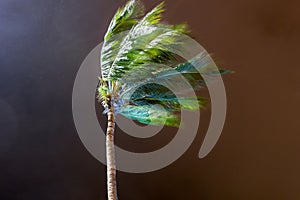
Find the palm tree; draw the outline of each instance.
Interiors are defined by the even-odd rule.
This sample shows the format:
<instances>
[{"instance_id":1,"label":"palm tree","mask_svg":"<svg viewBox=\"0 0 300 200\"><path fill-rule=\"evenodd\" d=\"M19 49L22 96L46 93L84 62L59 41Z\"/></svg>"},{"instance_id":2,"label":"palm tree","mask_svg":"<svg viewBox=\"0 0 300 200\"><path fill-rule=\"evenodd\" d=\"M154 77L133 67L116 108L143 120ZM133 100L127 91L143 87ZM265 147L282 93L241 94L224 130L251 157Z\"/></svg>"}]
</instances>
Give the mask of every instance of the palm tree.
<instances>
[{"instance_id":1,"label":"palm tree","mask_svg":"<svg viewBox=\"0 0 300 200\"><path fill-rule=\"evenodd\" d=\"M205 103L205 99L199 96L195 105L191 97L186 97L178 99L166 86L180 84L179 73L186 78L194 89L200 88L204 85L204 81L195 68L199 69L204 67L209 55L204 54L200 54L190 60L183 62L181 58L173 53L173 49L179 49L185 44L181 40L181 35L185 34L189 32L185 24L175 25L169 25L161 23L161 15L164 10L164 2L161 3L145 15L143 4L137 0L131 0L123 7L118 10L112 19L104 38L104 42L101 53L101 77L99 77L98 98L101 102L104 108L104 114L107 114L108 119L106 137L107 177L108 200L117 200L116 176L116 172L114 146L114 138L115 116L120 114L145 124L159 125L163 124L178 127L180 122L178 113L181 109L188 110L194 110L204 107ZM153 106L157 104L163 106L165 109ZM165 83L164 86L156 82ZM154 79L156 83L152 83Z\"/></svg>"}]
</instances>

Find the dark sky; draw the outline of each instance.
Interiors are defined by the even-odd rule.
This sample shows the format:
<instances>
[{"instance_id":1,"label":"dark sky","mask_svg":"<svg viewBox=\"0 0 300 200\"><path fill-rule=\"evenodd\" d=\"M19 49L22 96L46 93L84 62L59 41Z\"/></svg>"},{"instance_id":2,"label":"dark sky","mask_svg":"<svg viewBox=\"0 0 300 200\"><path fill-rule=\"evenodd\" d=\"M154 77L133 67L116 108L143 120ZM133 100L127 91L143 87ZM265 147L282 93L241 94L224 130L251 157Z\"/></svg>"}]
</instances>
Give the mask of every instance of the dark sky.
<instances>
[{"instance_id":1,"label":"dark sky","mask_svg":"<svg viewBox=\"0 0 300 200\"><path fill-rule=\"evenodd\" d=\"M300 2L295 0L246 0L242 1L226 0L168 0L165 20L171 23L187 22L193 30L192 34L214 57L219 65L234 70L235 74L223 76L228 98L228 110L225 127L219 141L211 153L202 160L197 157L210 116L209 108L201 113L202 120L198 136L187 152L178 160L166 168L155 172L143 174L118 173L118 187L120 200L192 199L215 200L258 200L262 199L287 200L300 199L300 133L299 129L300 73L299 55L300 51ZM102 39L109 22L115 11L125 1L111 0L25 0L0 0L0 184L0 200L7 200L102 200L106 199L106 188L105 167L88 153L78 137L72 118L72 89L76 74L84 58ZM170 139L167 128L159 137L145 141L132 140L121 134L116 136L116 142L121 146L138 151L145 147L154 148L161 146ZM160 1L146 1L147 8L152 7Z\"/></svg>"}]
</instances>

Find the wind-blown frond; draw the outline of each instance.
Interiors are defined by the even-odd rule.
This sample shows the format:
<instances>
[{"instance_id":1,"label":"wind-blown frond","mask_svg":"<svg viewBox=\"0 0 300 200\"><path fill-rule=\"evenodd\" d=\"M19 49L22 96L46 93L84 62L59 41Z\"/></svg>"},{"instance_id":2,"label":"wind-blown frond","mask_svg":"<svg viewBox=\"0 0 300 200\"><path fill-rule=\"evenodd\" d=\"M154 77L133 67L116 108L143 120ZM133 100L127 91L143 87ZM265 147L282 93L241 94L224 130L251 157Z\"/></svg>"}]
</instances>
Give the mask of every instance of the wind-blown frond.
<instances>
[{"instance_id":1,"label":"wind-blown frond","mask_svg":"<svg viewBox=\"0 0 300 200\"><path fill-rule=\"evenodd\" d=\"M104 42L101 53L101 63L102 77L105 81L106 77L106 71L108 71L116 57L118 50L119 52L120 45L122 41L132 27L137 24L140 17L144 15L144 7L142 3L138 0L131 0L122 8L118 9L112 20L104 37Z\"/></svg>"},{"instance_id":2,"label":"wind-blown frond","mask_svg":"<svg viewBox=\"0 0 300 200\"><path fill-rule=\"evenodd\" d=\"M146 15L138 24L137 26L147 26L156 24L160 22L162 15L160 14L165 11L164 8L164 4L166 3L162 2L154 8L149 12Z\"/></svg>"},{"instance_id":3,"label":"wind-blown frond","mask_svg":"<svg viewBox=\"0 0 300 200\"><path fill-rule=\"evenodd\" d=\"M147 85L148 88L140 88L140 91L137 90L132 96L130 100L130 104L124 105L119 111L119 113L134 120L138 121L145 124L160 125L166 124L166 125L178 127L179 125L180 119L178 111L184 110L193 111L197 110L204 107L207 101L203 98L199 96L195 99L194 97L177 97L169 91L165 92L165 88L160 85Z\"/></svg>"},{"instance_id":4,"label":"wind-blown frond","mask_svg":"<svg viewBox=\"0 0 300 200\"><path fill-rule=\"evenodd\" d=\"M203 97L199 97L195 98L184 96L185 97L180 96L176 96L173 92L166 87L163 86L159 84L153 83L149 83L151 84L146 84L140 87L136 90L134 92L130 97L130 99L123 98L126 100L130 102L130 104L142 106L140 105L151 105L158 104L162 106L169 111L180 111L181 109L185 110L189 110L191 111L196 110L200 108L204 108L206 101Z\"/></svg>"},{"instance_id":5,"label":"wind-blown frond","mask_svg":"<svg viewBox=\"0 0 300 200\"><path fill-rule=\"evenodd\" d=\"M121 45L122 47L119 52L108 74L108 78L113 80L117 80L121 78L125 73L130 73L129 71L140 65L144 64L157 63L171 65L175 64L177 60L174 54L170 50L168 45L176 45L176 38L179 34L178 30L174 29L169 29L163 28L159 26L151 26L147 27L143 27L135 33L128 32L128 38L125 38L125 41Z\"/></svg>"},{"instance_id":6,"label":"wind-blown frond","mask_svg":"<svg viewBox=\"0 0 300 200\"><path fill-rule=\"evenodd\" d=\"M175 56L171 52L169 48L170 45L180 45L176 39L183 33L187 31L185 25L177 25L175 26L159 24L161 18L161 14L164 10L163 8L164 4L162 3L157 6L151 11L134 26L128 33L120 45L120 48L111 67L106 71L104 73L107 79L115 81L119 79L126 73L138 66L142 64L153 63L170 64L170 63L174 64L175 59L176 60Z\"/></svg>"},{"instance_id":7,"label":"wind-blown frond","mask_svg":"<svg viewBox=\"0 0 300 200\"><path fill-rule=\"evenodd\" d=\"M178 64L172 67L164 66L166 65L154 64L140 65L134 70L129 73L125 74L120 81L120 84L122 87L119 92L119 96L123 98L128 94L145 84L153 82L159 83L169 88L173 88L178 94L182 94L205 87L205 82L201 74L205 75L206 79L215 79L214 75L217 73L225 74L231 72L227 70L218 70L207 52L201 52L193 58L188 61L184 63Z\"/></svg>"},{"instance_id":8,"label":"wind-blown frond","mask_svg":"<svg viewBox=\"0 0 300 200\"><path fill-rule=\"evenodd\" d=\"M169 116L174 116L174 120L178 115L177 111L185 110L194 111L205 107L207 100L199 96L197 98L188 96L175 96L174 92L180 95L189 93L205 86L205 82L201 74L206 76L206 80L208 78L214 79L214 75L217 73L231 73L227 70L218 70L207 52L201 52L189 61L177 65L172 68L170 67L166 68L161 65L141 65L131 73L124 76L121 83L123 87L119 92L120 98L128 102L131 106L142 107L144 112L139 112L139 115L134 114L132 117L129 113L124 113L121 108L120 114L139 121L146 124L151 124L149 120L148 112L145 111L145 106L150 109L151 105L160 105L165 109ZM130 111L136 112L133 107L130 107ZM146 115L146 121L143 117L142 113ZM173 92L167 88L174 88ZM179 125L175 123L175 126Z\"/></svg>"},{"instance_id":9,"label":"wind-blown frond","mask_svg":"<svg viewBox=\"0 0 300 200\"><path fill-rule=\"evenodd\" d=\"M151 105L137 106L128 105L121 108L120 113L126 117L136 120L144 124L159 125L165 124L166 125L177 127L180 125L180 120L179 116L173 114L163 109L158 106L149 106Z\"/></svg>"},{"instance_id":10,"label":"wind-blown frond","mask_svg":"<svg viewBox=\"0 0 300 200\"><path fill-rule=\"evenodd\" d=\"M123 7L119 9L118 9L116 13L112 19L104 38L105 41L109 40L112 36L117 34L123 31L131 29L138 21L138 18L144 15L144 5L138 0L131 0Z\"/></svg>"}]
</instances>

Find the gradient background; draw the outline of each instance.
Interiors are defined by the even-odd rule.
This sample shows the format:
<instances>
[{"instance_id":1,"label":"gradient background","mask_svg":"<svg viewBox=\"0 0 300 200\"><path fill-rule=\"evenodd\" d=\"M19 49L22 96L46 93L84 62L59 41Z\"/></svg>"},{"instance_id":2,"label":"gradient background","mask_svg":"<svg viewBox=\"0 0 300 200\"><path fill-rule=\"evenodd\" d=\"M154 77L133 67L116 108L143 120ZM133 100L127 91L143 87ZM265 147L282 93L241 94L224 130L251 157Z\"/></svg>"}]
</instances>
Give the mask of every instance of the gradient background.
<instances>
[{"instance_id":1,"label":"gradient background","mask_svg":"<svg viewBox=\"0 0 300 200\"><path fill-rule=\"evenodd\" d=\"M246 0L242 1L232 0L227 1L217 0L204 1L200 0L168 0L165 20L171 23L188 22L195 38L209 51L213 53L218 65L234 70L235 74L223 76L228 96L228 111L225 127L220 139L211 153L201 161L197 156L209 121L210 110L206 109L201 114L201 125L198 136L187 152L178 160L171 165L159 171L143 174L118 173L118 187L120 200L192 199L215 200L251 200L258 199L289 200L300 199L300 136L299 132L300 68L299 64L300 42L300 2L295 0ZM25 0L0 0L0 173L0 200L106 200L106 180L105 167L89 154L78 137L72 118L71 101L73 83L78 69L85 56L101 41L110 20L115 11L125 1L111 0ZM138 140L121 133L116 136L116 143L126 149L141 152L159 148L167 143L177 131L171 128L149 140ZM145 0L147 7L151 8L160 1ZM105 127L104 117L100 116L101 125Z\"/></svg>"}]
</instances>

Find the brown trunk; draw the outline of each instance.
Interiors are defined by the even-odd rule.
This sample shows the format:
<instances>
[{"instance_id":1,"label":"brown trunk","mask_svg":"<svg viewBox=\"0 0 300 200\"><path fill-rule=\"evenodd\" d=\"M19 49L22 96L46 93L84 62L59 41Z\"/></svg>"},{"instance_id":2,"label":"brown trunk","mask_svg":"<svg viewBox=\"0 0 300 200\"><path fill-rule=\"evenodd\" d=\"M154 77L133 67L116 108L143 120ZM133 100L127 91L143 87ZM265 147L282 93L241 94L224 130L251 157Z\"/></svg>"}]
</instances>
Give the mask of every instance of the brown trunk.
<instances>
[{"instance_id":1,"label":"brown trunk","mask_svg":"<svg viewBox=\"0 0 300 200\"><path fill-rule=\"evenodd\" d=\"M111 106L108 113L107 112L108 120L107 130L106 137L106 150L107 170L107 184L108 200L118 200L117 195L116 176L116 169L115 160L114 141L114 129L115 123L114 112L114 108Z\"/></svg>"}]
</instances>

